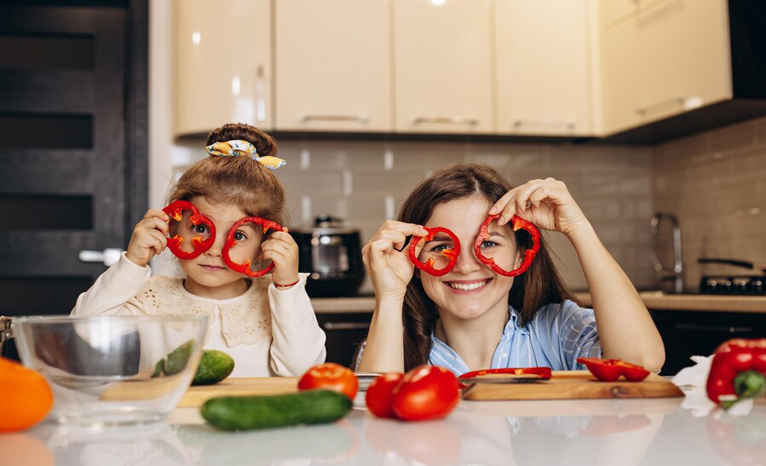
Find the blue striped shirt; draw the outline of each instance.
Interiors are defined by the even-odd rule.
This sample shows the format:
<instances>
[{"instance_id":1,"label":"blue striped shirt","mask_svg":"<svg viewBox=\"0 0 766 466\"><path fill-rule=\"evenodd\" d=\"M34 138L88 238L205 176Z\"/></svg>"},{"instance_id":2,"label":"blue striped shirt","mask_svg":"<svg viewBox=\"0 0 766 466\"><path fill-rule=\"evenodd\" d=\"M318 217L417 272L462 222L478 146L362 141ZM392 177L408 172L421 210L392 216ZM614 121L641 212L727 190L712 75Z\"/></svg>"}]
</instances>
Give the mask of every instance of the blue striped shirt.
<instances>
[{"instance_id":1,"label":"blue striped shirt","mask_svg":"<svg viewBox=\"0 0 766 466\"><path fill-rule=\"evenodd\" d=\"M544 366L556 370L573 370L586 368L576 362L579 357L593 357L600 358L602 351L593 310L580 307L572 301L566 300L560 303L546 305L539 310L530 322L523 326L519 325L519 316L516 310L509 306L510 316L492 359L491 368L524 367L533 367ZM470 370L460 356L449 345L433 336L433 345L429 357L429 363L447 368L457 375L465 373Z\"/></svg>"},{"instance_id":2,"label":"blue striped shirt","mask_svg":"<svg viewBox=\"0 0 766 466\"><path fill-rule=\"evenodd\" d=\"M510 317L505 326L503 334L495 350L490 368L525 367L549 367L554 370L574 370L586 368L576 362L579 357L601 357L602 351L593 310L580 307L572 301L566 300L560 303L549 304L539 309L531 321L523 326L519 325L519 316L516 310L509 306ZM469 368L458 354L444 342L432 335L433 345L429 355L429 363L447 368L457 375L469 372ZM358 366L365 346L364 341L355 364Z\"/></svg>"}]
</instances>

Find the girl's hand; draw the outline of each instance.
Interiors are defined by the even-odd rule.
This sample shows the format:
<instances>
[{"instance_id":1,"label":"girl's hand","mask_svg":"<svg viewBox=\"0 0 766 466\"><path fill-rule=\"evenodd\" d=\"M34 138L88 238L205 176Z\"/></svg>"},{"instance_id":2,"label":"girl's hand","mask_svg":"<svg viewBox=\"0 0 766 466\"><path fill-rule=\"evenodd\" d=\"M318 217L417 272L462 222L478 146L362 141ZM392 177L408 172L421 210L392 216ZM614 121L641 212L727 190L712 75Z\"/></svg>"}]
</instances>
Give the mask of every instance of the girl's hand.
<instances>
[{"instance_id":1,"label":"girl's hand","mask_svg":"<svg viewBox=\"0 0 766 466\"><path fill-rule=\"evenodd\" d=\"M363 261L371 280L377 298L389 298L402 299L405 294L407 285L412 278L414 271L414 266L408 256L408 248L402 249L408 235L427 236L428 232L421 226L392 220L387 220L362 250ZM419 244L419 249L423 244Z\"/></svg>"},{"instance_id":2,"label":"girl's hand","mask_svg":"<svg viewBox=\"0 0 766 466\"><path fill-rule=\"evenodd\" d=\"M531 222L540 228L558 231L570 237L581 227L589 225L588 221L563 182L550 178L543 180L532 180L509 191L493 205L489 212L490 215L501 213L498 224L502 225L508 222L516 214Z\"/></svg>"},{"instance_id":3,"label":"girl's hand","mask_svg":"<svg viewBox=\"0 0 766 466\"><path fill-rule=\"evenodd\" d=\"M289 233L286 227L283 231L277 231L271 234L269 238L261 244L262 258L273 260L274 266L272 273L272 280L275 285L286 285L295 284L299 279L298 271L299 263L298 245ZM290 288L288 287L281 287L282 290Z\"/></svg>"},{"instance_id":4,"label":"girl's hand","mask_svg":"<svg viewBox=\"0 0 766 466\"><path fill-rule=\"evenodd\" d=\"M161 253L167 245L167 236L169 233L169 216L161 210L156 209L152 209L147 212L143 218L135 227L130 240L126 254L126 257L132 262L142 267L146 266L152 257Z\"/></svg>"}]
</instances>

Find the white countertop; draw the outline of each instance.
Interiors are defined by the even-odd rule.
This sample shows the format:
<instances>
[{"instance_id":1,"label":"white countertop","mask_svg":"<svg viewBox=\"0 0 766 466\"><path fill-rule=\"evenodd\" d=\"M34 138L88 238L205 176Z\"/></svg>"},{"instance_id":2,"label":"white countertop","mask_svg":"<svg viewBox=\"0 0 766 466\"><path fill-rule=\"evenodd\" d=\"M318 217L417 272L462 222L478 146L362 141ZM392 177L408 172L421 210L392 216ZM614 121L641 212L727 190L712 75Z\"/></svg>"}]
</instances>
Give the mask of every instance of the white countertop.
<instances>
[{"instance_id":1,"label":"white countertop","mask_svg":"<svg viewBox=\"0 0 766 466\"><path fill-rule=\"evenodd\" d=\"M640 292L639 294L649 310L707 311L712 312L737 312L766 313L766 296L730 296L687 294L677 295L658 292ZM374 311L375 297L339 297L337 298L314 298L310 300L317 314L361 313ZM591 305L590 295L586 292L578 292L574 295L586 305Z\"/></svg>"},{"instance_id":2,"label":"white countertop","mask_svg":"<svg viewBox=\"0 0 766 466\"><path fill-rule=\"evenodd\" d=\"M57 465L119 466L178 465L346 465L440 465L673 465L764 464L766 460L766 405L756 405L748 416L734 417L720 413L697 417L681 405L684 398L537 401L463 402L447 419L420 423L407 423L375 418L365 410L360 393L354 411L336 424L233 433L218 431L204 424L195 408L176 409L166 423L95 431L47 422L25 433L0 435L0 442L7 442L0 451L1 464L13 466L5 461L13 447L23 448L24 466L53 463L39 460L54 458ZM700 388L689 392L700 396Z\"/></svg>"}]
</instances>

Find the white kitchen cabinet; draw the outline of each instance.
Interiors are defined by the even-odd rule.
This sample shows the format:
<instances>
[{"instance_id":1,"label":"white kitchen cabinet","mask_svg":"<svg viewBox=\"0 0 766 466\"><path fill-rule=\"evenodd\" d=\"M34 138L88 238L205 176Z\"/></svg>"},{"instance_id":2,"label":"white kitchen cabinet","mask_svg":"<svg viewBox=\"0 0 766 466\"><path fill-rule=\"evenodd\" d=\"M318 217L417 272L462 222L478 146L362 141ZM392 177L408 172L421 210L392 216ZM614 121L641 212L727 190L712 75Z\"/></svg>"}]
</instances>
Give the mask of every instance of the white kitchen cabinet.
<instances>
[{"instance_id":1,"label":"white kitchen cabinet","mask_svg":"<svg viewBox=\"0 0 766 466\"><path fill-rule=\"evenodd\" d=\"M499 134L543 135L556 136L591 135L593 131L591 72L589 29L588 0L495 0L495 29L497 65L497 129Z\"/></svg>"},{"instance_id":2,"label":"white kitchen cabinet","mask_svg":"<svg viewBox=\"0 0 766 466\"><path fill-rule=\"evenodd\" d=\"M394 56L396 131L427 133L490 133L495 130L494 117L492 19L492 0L394 0L393 28L394 32Z\"/></svg>"},{"instance_id":3,"label":"white kitchen cabinet","mask_svg":"<svg viewBox=\"0 0 766 466\"><path fill-rule=\"evenodd\" d=\"M390 14L390 0L280 0L275 2L276 96L276 127L280 130L312 130L389 132L393 130L391 69Z\"/></svg>"},{"instance_id":4,"label":"white kitchen cabinet","mask_svg":"<svg viewBox=\"0 0 766 466\"><path fill-rule=\"evenodd\" d=\"M601 18L602 24L602 70L604 121L606 132L611 134L673 116L700 107L732 98L727 0L664 0L635 2L635 10L622 20L615 22L613 14L602 7L609 2L602 2Z\"/></svg>"},{"instance_id":5,"label":"white kitchen cabinet","mask_svg":"<svg viewBox=\"0 0 766 466\"><path fill-rule=\"evenodd\" d=\"M205 133L228 122L243 122L267 129L271 129L271 0L183 0L175 2L176 36L175 48L176 54L174 82L175 86L175 131L177 136Z\"/></svg>"}]
</instances>

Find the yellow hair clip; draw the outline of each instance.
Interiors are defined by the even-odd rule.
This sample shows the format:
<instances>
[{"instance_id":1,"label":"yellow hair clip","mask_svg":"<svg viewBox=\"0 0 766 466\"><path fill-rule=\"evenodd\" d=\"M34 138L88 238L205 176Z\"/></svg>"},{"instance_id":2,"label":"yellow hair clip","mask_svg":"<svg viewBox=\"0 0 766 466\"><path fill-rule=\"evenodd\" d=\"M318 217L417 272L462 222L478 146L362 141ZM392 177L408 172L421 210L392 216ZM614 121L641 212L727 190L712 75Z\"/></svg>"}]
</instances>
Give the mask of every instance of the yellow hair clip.
<instances>
[{"instance_id":1,"label":"yellow hair clip","mask_svg":"<svg viewBox=\"0 0 766 466\"><path fill-rule=\"evenodd\" d=\"M226 142L218 142L205 147L209 154L216 156L231 157L248 156L257 161L265 167L272 170L282 167L287 161L273 156L268 156L260 157L257 153L255 146L250 142L243 140L231 140Z\"/></svg>"}]
</instances>

